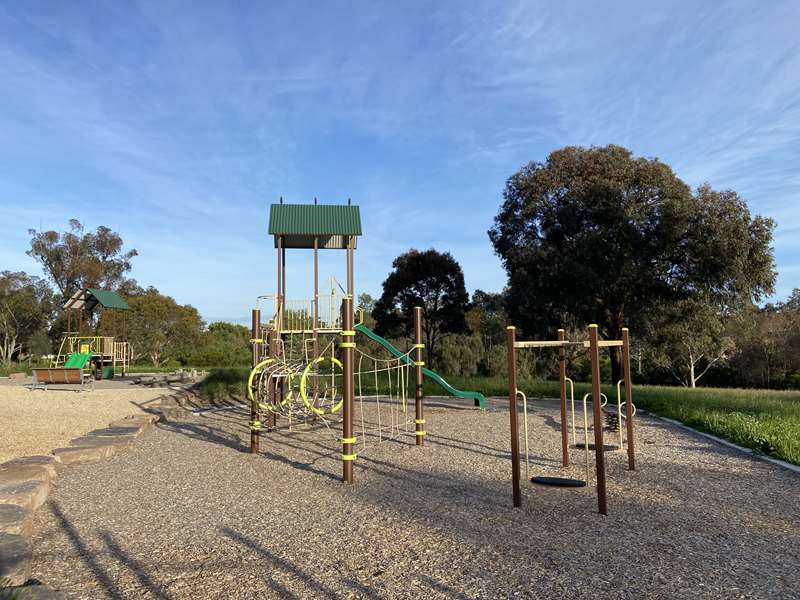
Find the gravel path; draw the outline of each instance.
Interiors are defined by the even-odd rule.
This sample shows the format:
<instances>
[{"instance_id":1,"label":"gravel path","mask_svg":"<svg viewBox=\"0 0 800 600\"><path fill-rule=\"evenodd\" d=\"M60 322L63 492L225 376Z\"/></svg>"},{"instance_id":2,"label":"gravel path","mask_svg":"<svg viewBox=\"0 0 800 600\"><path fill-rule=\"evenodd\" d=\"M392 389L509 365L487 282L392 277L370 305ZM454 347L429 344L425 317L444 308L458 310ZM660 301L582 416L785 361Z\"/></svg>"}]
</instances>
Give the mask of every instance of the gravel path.
<instances>
[{"instance_id":1,"label":"gravel path","mask_svg":"<svg viewBox=\"0 0 800 600\"><path fill-rule=\"evenodd\" d=\"M431 406L426 410L428 446L416 449L411 435L358 451L355 487L342 486L335 431L307 431L305 427L263 435L261 455L243 453L247 436L244 412L232 410L205 413L153 428L136 442L134 449L99 464L73 467L64 472L48 502L36 515L34 576L72 598L598 598L800 598L797 566L800 562L800 477L647 417L638 419L638 472L627 472L622 453L608 453L609 517L597 515L594 488L563 490L525 485L523 509L511 509L508 416L501 401L492 401L488 412ZM555 474L560 456L556 403L538 402L530 417L534 472ZM573 450L572 476L582 476L581 451Z\"/></svg>"},{"instance_id":2,"label":"gravel path","mask_svg":"<svg viewBox=\"0 0 800 600\"><path fill-rule=\"evenodd\" d=\"M19 386L5 385L0 388L0 463L17 457L50 453L52 449L67 445L70 440L98 427L103 427L113 420L141 412L140 405L163 394L165 390L110 389L79 392L59 390L32 390Z\"/></svg>"}]
</instances>

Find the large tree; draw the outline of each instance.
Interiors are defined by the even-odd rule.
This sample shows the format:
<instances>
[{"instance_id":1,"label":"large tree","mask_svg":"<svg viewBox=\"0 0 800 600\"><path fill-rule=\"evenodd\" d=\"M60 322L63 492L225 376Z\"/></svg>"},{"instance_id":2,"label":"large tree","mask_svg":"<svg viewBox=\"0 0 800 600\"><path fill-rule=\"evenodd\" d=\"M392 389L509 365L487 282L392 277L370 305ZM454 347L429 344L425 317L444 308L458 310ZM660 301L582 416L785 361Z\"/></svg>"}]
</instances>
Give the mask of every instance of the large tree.
<instances>
[{"instance_id":1,"label":"large tree","mask_svg":"<svg viewBox=\"0 0 800 600\"><path fill-rule=\"evenodd\" d=\"M124 317L128 340L131 346L132 360L136 361L140 357L147 357L156 368L169 358L186 361L196 349L201 337L203 322L197 310L190 305L180 305L173 298L160 294L157 289L150 287L143 293L127 298L131 311L125 311ZM101 332L106 332L109 327L118 328L117 315L109 315L104 311L99 328ZM106 317L114 320L103 322Z\"/></svg>"},{"instance_id":2,"label":"large tree","mask_svg":"<svg viewBox=\"0 0 800 600\"><path fill-rule=\"evenodd\" d=\"M23 272L2 271L0 275L0 362L9 363L26 351L30 352L32 339L47 327L52 316L53 308L52 292L44 281L36 277L32 277Z\"/></svg>"},{"instance_id":3,"label":"large tree","mask_svg":"<svg viewBox=\"0 0 800 600\"><path fill-rule=\"evenodd\" d=\"M122 238L108 227L100 226L94 231L86 232L82 222L72 218L69 222L69 230L65 232L28 230L31 237L31 248L26 253L40 263L46 275L65 299L82 288L90 287L113 289L124 283L126 274L131 270L131 260L139 253L134 249L124 251Z\"/></svg>"},{"instance_id":4,"label":"large tree","mask_svg":"<svg viewBox=\"0 0 800 600\"><path fill-rule=\"evenodd\" d=\"M508 312L525 335L537 335L561 325L580 327L598 322L602 337L619 338L623 326L630 326L634 332L647 330L662 307L690 299L712 302L723 312L759 299L773 290L775 276L771 243L774 222L759 216L752 218L745 203L732 191L716 192L704 185L695 194L663 163L656 159L636 158L625 148L612 145L604 147L568 147L552 152L544 163L530 162L507 181L503 202L489 236L508 273ZM613 377L619 377L619 355L612 352Z\"/></svg>"},{"instance_id":5,"label":"large tree","mask_svg":"<svg viewBox=\"0 0 800 600\"><path fill-rule=\"evenodd\" d=\"M463 272L457 261L448 253L441 253L433 249L422 251L412 249L394 259L392 271L383 283L383 292L373 311L377 332L386 335L413 335L413 308L419 305L422 309L424 342L426 346L426 361L431 366L434 362L438 343L444 333L461 333L467 330L465 314L469 306L469 297L465 288Z\"/></svg>"}]
</instances>

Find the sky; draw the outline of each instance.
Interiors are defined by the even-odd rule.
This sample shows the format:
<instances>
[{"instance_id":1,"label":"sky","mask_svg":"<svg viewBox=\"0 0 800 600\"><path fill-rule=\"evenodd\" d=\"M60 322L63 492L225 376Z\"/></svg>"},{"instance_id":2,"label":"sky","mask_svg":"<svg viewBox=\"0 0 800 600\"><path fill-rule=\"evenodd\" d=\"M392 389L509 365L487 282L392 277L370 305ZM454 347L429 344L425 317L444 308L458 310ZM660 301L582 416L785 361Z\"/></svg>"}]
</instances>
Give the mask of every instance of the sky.
<instances>
[{"instance_id":1,"label":"sky","mask_svg":"<svg viewBox=\"0 0 800 600\"><path fill-rule=\"evenodd\" d=\"M107 224L138 252L131 276L199 309L205 319L245 323L258 295L274 293L274 251L267 233L268 206L282 197L288 202L354 203L360 205L364 233L356 253L356 291L378 296L394 257L412 247L450 251L464 269L467 289L501 290L507 278L486 234L501 203L505 180L523 165L563 146L621 144L640 156L659 157L692 187L703 183L740 192L754 212L777 220L774 245L779 276L774 300L785 299L800 279L800 2L392 2L67 2L35 0L0 4L0 268L42 273L27 255L30 228L65 230L71 217L91 228ZM296 250L288 255L287 293L290 298L310 297L310 253ZM321 275L344 275L344 253L329 251L321 262Z\"/></svg>"}]
</instances>

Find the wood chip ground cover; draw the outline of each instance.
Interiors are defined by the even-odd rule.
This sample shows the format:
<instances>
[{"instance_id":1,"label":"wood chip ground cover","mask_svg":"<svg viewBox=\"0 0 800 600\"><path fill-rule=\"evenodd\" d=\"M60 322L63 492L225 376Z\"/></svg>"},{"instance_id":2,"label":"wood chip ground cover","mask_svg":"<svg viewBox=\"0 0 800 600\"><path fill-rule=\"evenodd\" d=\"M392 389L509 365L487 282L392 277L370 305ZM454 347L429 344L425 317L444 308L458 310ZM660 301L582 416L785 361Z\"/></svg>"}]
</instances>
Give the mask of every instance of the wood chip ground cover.
<instances>
[{"instance_id":1,"label":"wood chip ground cover","mask_svg":"<svg viewBox=\"0 0 800 600\"><path fill-rule=\"evenodd\" d=\"M37 578L75 598L504 598L508 597L581 598L786 598L800 595L796 572L800 559L800 476L750 458L646 416L638 421L638 471L629 473L623 453L608 453L609 517L597 515L594 487L564 490L523 485L524 508L511 508L508 415L503 402L492 400L486 413L434 402L426 411L427 446L417 449L410 434L359 449L355 487L340 484L339 430L301 426L263 435L260 455L244 453L249 435L245 410L213 411L158 425L139 437L130 450L98 464L69 467L35 519L33 572ZM531 408L531 474L561 474L557 406L542 401ZM571 477L583 475L582 451L572 450ZM366 420L374 422L377 414L367 409Z\"/></svg>"}]
</instances>

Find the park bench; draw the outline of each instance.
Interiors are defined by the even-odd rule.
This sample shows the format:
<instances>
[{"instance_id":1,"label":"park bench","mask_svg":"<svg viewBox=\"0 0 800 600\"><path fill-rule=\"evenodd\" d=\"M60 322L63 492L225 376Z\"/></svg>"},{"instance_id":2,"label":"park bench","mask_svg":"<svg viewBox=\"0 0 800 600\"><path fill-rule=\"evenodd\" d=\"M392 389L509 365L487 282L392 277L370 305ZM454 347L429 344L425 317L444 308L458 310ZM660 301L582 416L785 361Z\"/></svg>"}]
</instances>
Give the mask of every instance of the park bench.
<instances>
[{"instance_id":1,"label":"park bench","mask_svg":"<svg viewBox=\"0 0 800 600\"><path fill-rule=\"evenodd\" d=\"M41 389L46 390L48 384L67 384L80 385L80 390L84 390L84 385L87 379L93 384L94 380L91 376L86 376L82 368L32 368L34 379L31 389Z\"/></svg>"}]
</instances>

